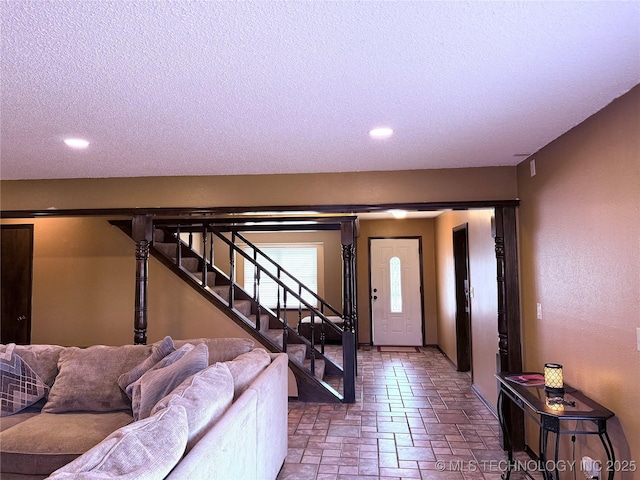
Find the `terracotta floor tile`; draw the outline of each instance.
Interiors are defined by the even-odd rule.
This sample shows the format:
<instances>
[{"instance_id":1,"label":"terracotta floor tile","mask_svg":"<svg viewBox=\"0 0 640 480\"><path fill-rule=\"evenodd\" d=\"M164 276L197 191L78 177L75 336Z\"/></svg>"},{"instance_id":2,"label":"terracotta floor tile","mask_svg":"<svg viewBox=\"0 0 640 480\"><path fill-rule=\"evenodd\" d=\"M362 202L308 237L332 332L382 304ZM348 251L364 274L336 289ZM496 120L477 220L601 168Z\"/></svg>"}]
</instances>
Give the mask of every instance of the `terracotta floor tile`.
<instances>
[{"instance_id":1,"label":"terracotta floor tile","mask_svg":"<svg viewBox=\"0 0 640 480\"><path fill-rule=\"evenodd\" d=\"M358 375L356 389L356 403L348 405L290 402L288 421L289 447L287 459L276 480L401 480L419 478L423 480L498 480L501 472L455 469L460 465L484 462L488 465L507 456L500 448L499 436L500 428L496 418L473 393L469 374L457 372L449 361L435 348L422 348L420 352L379 352L374 348L358 350ZM327 346L327 355L341 362L340 346ZM332 380L334 388L342 389L341 382ZM442 470L441 460L453 468Z\"/></svg>"}]
</instances>

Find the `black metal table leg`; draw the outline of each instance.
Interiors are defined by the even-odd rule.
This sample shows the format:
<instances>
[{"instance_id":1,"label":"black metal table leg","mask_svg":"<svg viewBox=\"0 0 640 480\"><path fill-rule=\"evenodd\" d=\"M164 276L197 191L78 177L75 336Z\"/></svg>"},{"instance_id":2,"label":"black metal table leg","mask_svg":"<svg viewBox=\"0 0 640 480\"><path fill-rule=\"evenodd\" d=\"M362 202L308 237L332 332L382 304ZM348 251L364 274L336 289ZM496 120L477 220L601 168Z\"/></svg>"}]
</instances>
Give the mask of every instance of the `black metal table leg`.
<instances>
[{"instance_id":1,"label":"black metal table leg","mask_svg":"<svg viewBox=\"0 0 640 480\"><path fill-rule=\"evenodd\" d=\"M500 476L505 480L509 480L513 463L513 450L509 433L504 417L504 399L505 395L501 387L498 397L498 405L497 403L499 421L503 435L504 443L507 451L508 459L507 471Z\"/></svg>"}]
</instances>

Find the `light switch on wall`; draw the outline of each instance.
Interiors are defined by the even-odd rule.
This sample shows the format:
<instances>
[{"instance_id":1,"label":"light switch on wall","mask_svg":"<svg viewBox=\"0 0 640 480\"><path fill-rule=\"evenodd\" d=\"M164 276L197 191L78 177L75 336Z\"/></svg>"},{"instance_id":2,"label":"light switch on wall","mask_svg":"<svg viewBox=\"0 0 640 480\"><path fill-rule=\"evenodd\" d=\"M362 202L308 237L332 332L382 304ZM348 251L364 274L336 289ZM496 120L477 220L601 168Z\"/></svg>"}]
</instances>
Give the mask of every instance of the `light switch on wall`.
<instances>
[{"instance_id":1,"label":"light switch on wall","mask_svg":"<svg viewBox=\"0 0 640 480\"><path fill-rule=\"evenodd\" d=\"M540 303L537 303L536 306L536 316L538 320L542 320L542 307Z\"/></svg>"}]
</instances>

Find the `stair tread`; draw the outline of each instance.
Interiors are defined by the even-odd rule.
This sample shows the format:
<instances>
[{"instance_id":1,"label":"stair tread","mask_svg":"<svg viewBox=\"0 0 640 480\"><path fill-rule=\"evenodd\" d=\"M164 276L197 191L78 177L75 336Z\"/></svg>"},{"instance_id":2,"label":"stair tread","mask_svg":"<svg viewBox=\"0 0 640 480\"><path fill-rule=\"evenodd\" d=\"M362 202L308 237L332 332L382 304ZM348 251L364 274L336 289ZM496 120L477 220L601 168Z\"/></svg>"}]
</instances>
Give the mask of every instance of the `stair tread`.
<instances>
[{"instance_id":1,"label":"stair tread","mask_svg":"<svg viewBox=\"0 0 640 480\"><path fill-rule=\"evenodd\" d=\"M324 374L325 366L325 362L323 359L317 358L315 360L315 369L314 376L322 381ZM311 359L304 359L303 364L310 372L311 368Z\"/></svg>"},{"instance_id":2,"label":"stair tread","mask_svg":"<svg viewBox=\"0 0 640 480\"><path fill-rule=\"evenodd\" d=\"M306 356L306 345L302 344L287 344L287 354L292 358L299 362L299 363L304 365L304 361Z\"/></svg>"}]
</instances>

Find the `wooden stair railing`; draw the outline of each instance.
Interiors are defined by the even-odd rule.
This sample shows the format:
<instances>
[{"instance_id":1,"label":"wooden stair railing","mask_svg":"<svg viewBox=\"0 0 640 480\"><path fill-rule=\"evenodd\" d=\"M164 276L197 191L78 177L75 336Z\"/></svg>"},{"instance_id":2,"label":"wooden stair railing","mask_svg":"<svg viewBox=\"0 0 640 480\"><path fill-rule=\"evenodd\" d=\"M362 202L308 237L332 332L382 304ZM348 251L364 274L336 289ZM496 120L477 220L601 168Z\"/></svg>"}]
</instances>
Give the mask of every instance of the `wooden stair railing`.
<instances>
[{"instance_id":1,"label":"wooden stair railing","mask_svg":"<svg viewBox=\"0 0 640 480\"><path fill-rule=\"evenodd\" d=\"M253 244L236 232L230 232L231 240L205 221L187 222L181 220L173 222L164 220L154 230L151 253L186 281L212 303L272 351L283 351L289 353L291 369L296 377L300 400L313 401L354 403L355 399L355 365L354 332L348 328L342 329L327 318L327 313L341 315L339 311L298 281L295 289L287 286L278 273L282 272L293 278L286 270L271 259L276 269L275 275L270 272L235 243L239 237L244 246L257 249ZM254 266L255 276L254 295L250 295L235 281L235 255L239 255ZM343 367L337 365L324 355L325 329L331 329L336 335L342 335ZM260 279L266 276L277 284L282 297L275 309L269 308L260 303ZM223 272L214 262L213 237L220 239L228 248L229 274ZM309 341L298 333L303 308L308 311L311 318ZM296 302L298 311L297 328L288 326L287 315L289 302ZM341 377L344 395L322 380L324 371L330 378ZM302 296L303 291L311 293L318 302L319 308L306 301ZM133 234L124 222L112 221L127 234ZM201 249L194 246L194 232L202 235ZM273 336L274 324L279 325L278 339ZM317 341L316 324L320 327L320 342ZM165 238L157 241L156 232L161 232ZM216 262L226 267L221 260L218 252ZM247 308L255 309L255 317ZM269 257L261 250L260 256Z\"/></svg>"}]
</instances>

